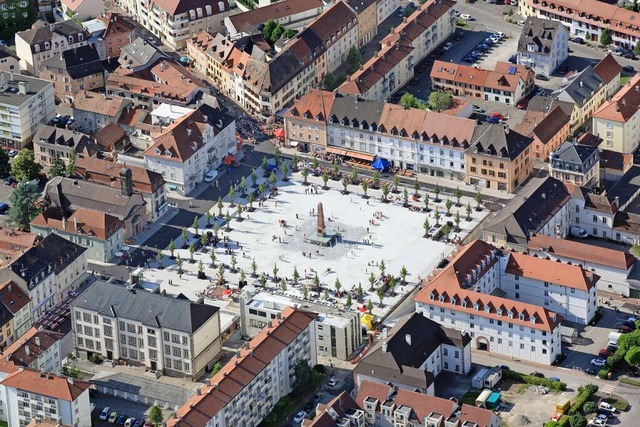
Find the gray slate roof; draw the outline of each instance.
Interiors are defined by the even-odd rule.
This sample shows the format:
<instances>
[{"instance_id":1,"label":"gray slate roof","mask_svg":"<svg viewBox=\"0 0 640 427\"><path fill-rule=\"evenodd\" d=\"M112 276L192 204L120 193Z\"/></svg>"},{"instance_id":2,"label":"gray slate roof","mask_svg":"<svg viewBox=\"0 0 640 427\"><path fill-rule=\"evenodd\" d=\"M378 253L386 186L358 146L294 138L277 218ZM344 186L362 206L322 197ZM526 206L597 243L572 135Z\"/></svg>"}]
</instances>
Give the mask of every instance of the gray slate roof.
<instances>
[{"instance_id":1,"label":"gray slate roof","mask_svg":"<svg viewBox=\"0 0 640 427\"><path fill-rule=\"evenodd\" d=\"M636 198L639 193L640 195L640 166L634 165L607 191L606 195L609 201L614 201L617 197L619 201L619 206L621 209Z\"/></svg>"},{"instance_id":2,"label":"gray slate roof","mask_svg":"<svg viewBox=\"0 0 640 427\"><path fill-rule=\"evenodd\" d=\"M137 67L143 65L150 65L149 62L153 60L156 55L159 57L168 57L155 46L142 38L138 37L131 43L121 48L121 53L120 57L121 59L125 58L131 62L129 63L131 67Z\"/></svg>"},{"instance_id":3,"label":"gray slate roof","mask_svg":"<svg viewBox=\"0 0 640 427\"><path fill-rule=\"evenodd\" d=\"M168 296L134 288L130 290L126 287L112 283L102 282L96 282L72 303L73 307L97 312L103 315L136 321L154 328L160 327L188 333L194 333L220 309L214 306L193 302L181 294L176 297Z\"/></svg>"},{"instance_id":4,"label":"gray slate roof","mask_svg":"<svg viewBox=\"0 0 640 427\"><path fill-rule=\"evenodd\" d=\"M550 177L544 178L532 178L525 186L488 224L483 230L505 236L509 244L526 248L530 235L536 232L567 203L571 196L565 185L560 181Z\"/></svg>"},{"instance_id":5,"label":"gray slate roof","mask_svg":"<svg viewBox=\"0 0 640 427\"><path fill-rule=\"evenodd\" d=\"M443 327L419 313L414 313L400 319L388 333L388 337L380 339L367 353L355 369L356 373L417 387L427 388L435 379L431 372L419 368L430 355L442 344L446 344L462 348L470 342L470 336L449 328ZM387 351L383 351L382 347L383 343L387 343ZM406 335L410 335L411 344L407 343Z\"/></svg>"},{"instance_id":6,"label":"gray slate roof","mask_svg":"<svg viewBox=\"0 0 640 427\"><path fill-rule=\"evenodd\" d=\"M157 400L170 403L174 406L182 406L194 392L185 388L124 373L112 373L107 371L103 371L95 375L90 381L94 385L107 387L134 395L139 396L139 398L146 397L151 401Z\"/></svg>"},{"instance_id":7,"label":"gray slate roof","mask_svg":"<svg viewBox=\"0 0 640 427\"><path fill-rule=\"evenodd\" d=\"M17 33L17 36L21 38L32 46L35 44L43 43L47 41L51 41L53 32L66 37L78 33L84 33L88 39L88 33L81 26L71 19L67 19L67 20L57 23L49 25L38 26L34 28Z\"/></svg>"},{"instance_id":8,"label":"gray slate roof","mask_svg":"<svg viewBox=\"0 0 640 427\"><path fill-rule=\"evenodd\" d=\"M532 139L506 127L502 124L485 124L475 127L471 149L483 154L488 155L508 158L513 160L532 144Z\"/></svg>"},{"instance_id":9,"label":"gray slate roof","mask_svg":"<svg viewBox=\"0 0 640 427\"><path fill-rule=\"evenodd\" d=\"M344 96L336 95L332 107L329 117L336 124L342 124L343 119L351 119L356 118L361 123L365 123L369 126L374 124L379 125L385 103L380 101L376 101L356 102L356 97L350 96Z\"/></svg>"},{"instance_id":10,"label":"gray slate roof","mask_svg":"<svg viewBox=\"0 0 640 427\"><path fill-rule=\"evenodd\" d=\"M13 272L24 280L28 285L31 280L36 278L42 273L48 274L51 270L56 274L58 274L85 252L87 249L68 240L56 234L49 234L38 244L30 248L11 263L10 267Z\"/></svg>"},{"instance_id":11,"label":"gray slate roof","mask_svg":"<svg viewBox=\"0 0 640 427\"><path fill-rule=\"evenodd\" d=\"M598 148L593 146L574 144L570 142L565 142L554 152L551 161L552 167L565 170L578 171L584 173L592 167L595 162L599 161ZM597 156L593 156L595 152Z\"/></svg>"},{"instance_id":12,"label":"gray slate roof","mask_svg":"<svg viewBox=\"0 0 640 427\"><path fill-rule=\"evenodd\" d=\"M554 98L543 96L536 96L531 99L528 105L527 110L532 111L542 112L547 114L554 110L556 106L559 106L566 115L570 117L573 110L573 104L569 102L559 100Z\"/></svg>"},{"instance_id":13,"label":"gray slate roof","mask_svg":"<svg viewBox=\"0 0 640 427\"><path fill-rule=\"evenodd\" d=\"M72 79L77 79L103 73L102 63L94 46L85 45L77 48L64 51L61 55L55 55L43 62L42 66L56 68L66 70Z\"/></svg>"},{"instance_id":14,"label":"gray slate roof","mask_svg":"<svg viewBox=\"0 0 640 427\"><path fill-rule=\"evenodd\" d=\"M88 135L78 132L49 125L40 125L37 129L34 135L33 140L41 144L62 145L68 147L75 147L78 152L82 150L86 146L90 153L98 152L98 148L96 144L92 142Z\"/></svg>"},{"instance_id":15,"label":"gray slate roof","mask_svg":"<svg viewBox=\"0 0 640 427\"><path fill-rule=\"evenodd\" d=\"M0 86L7 84L6 85L6 89L0 92L0 103L16 106L20 106L31 100L35 95L46 87L53 84L52 82L45 80L23 75L16 73L0 72ZM19 85L20 81L28 84L28 90L26 94L19 94Z\"/></svg>"},{"instance_id":16,"label":"gray slate roof","mask_svg":"<svg viewBox=\"0 0 640 427\"><path fill-rule=\"evenodd\" d=\"M569 82L565 86L561 87L552 93L552 97L558 98L560 100L573 102L581 107L601 88L604 83L595 71L591 65L589 65L583 70L571 78Z\"/></svg>"},{"instance_id":17,"label":"gray slate roof","mask_svg":"<svg viewBox=\"0 0 640 427\"><path fill-rule=\"evenodd\" d=\"M544 55L550 55L551 53L552 46L559 28L564 28L563 24L557 21L546 20L533 17L529 17L526 21L518 42L518 51L526 53L530 53L527 47L530 43L537 47L537 54Z\"/></svg>"}]
</instances>

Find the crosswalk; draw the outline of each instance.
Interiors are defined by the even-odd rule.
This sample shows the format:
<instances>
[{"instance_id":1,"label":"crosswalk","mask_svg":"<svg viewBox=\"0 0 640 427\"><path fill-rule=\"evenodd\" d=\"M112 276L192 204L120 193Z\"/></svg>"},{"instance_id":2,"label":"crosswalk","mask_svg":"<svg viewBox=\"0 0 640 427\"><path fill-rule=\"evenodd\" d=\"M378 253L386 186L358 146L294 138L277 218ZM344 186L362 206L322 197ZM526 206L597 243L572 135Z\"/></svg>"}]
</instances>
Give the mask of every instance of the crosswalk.
<instances>
[{"instance_id":1,"label":"crosswalk","mask_svg":"<svg viewBox=\"0 0 640 427\"><path fill-rule=\"evenodd\" d=\"M611 395L616 386L613 384L606 384L602 386L599 389L600 392L607 395Z\"/></svg>"}]
</instances>

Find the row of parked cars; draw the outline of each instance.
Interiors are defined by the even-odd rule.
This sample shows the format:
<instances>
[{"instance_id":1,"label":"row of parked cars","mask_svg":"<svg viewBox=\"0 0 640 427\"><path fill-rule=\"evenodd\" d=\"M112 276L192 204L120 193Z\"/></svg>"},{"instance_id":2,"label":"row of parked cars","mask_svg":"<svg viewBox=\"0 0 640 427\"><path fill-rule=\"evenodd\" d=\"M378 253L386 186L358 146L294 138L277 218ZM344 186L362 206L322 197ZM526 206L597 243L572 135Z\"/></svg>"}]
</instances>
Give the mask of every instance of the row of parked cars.
<instances>
[{"instance_id":1,"label":"row of parked cars","mask_svg":"<svg viewBox=\"0 0 640 427\"><path fill-rule=\"evenodd\" d=\"M615 325L615 327L619 332L610 332L608 339L607 346L599 350L598 357L591 360L591 365L599 368L604 366L606 364L607 358L616 352L618 348L617 341L621 334L628 333L635 331L637 318L631 316L619 320Z\"/></svg>"},{"instance_id":2,"label":"row of parked cars","mask_svg":"<svg viewBox=\"0 0 640 427\"><path fill-rule=\"evenodd\" d=\"M76 122L73 116L57 114L52 120L51 125L60 128L65 128L70 129L75 122Z\"/></svg>"},{"instance_id":3,"label":"row of parked cars","mask_svg":"<svg viewBox=\"0 0 640 427\"><path fill-rule=\"evenodd\" d=\"M120 413L114 411L109 407L105 407L98 418L102 421L106 421L113 424L120 425L127 427L151 427L152 423L141 418L129 417L128 415Z\"/></svg>"},{"instance_id":4,"label":"row of parked cars","mask_svg":"<svg viewBox=\"0 0 640 427\"><path fill-rule=\"evenodd\" d=\"M491 50L495 46L499 44L504 38L504 33L500 32L496 32L487 37L480 43L466 56L463 59L464 62L473 63L479 60L485 54Z\"/></svg>"}]
</instances>

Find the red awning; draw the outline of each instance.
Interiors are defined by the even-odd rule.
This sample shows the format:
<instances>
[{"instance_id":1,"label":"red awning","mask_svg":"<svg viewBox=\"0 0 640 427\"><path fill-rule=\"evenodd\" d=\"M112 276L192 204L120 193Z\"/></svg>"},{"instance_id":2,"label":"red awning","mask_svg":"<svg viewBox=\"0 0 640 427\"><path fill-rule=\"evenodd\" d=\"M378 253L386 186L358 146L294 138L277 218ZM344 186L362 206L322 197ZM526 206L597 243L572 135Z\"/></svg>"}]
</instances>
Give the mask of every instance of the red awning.
<instances>
[{"instance_id":1,"label":"red awning","mask_svg":"<svg viewBox=\"0 0 640 427\"><path fill-rule=\"evenodd\" d=\"M233 291L226 289L228 290L224 290L223 293L223 295L227 296L233 293L231 292Z\"/></svg>"},{"instance_id":2,"label":"red awning","mask_svg":"<svg viewBox=\"0 0 640 427\"><path fill-rule=\"evenodd\" d=\"M359 311L363 313L367 312L367 308L364 306L363 306L359 308Z\"/></svg>"},{"instance_id":3,"label":"red awning","mask_svg":"<svg viewBox=\"0 0 640 427\"><path fill-rule=\"evenodd\" d=\"M224 165L228 166L233 164L234 162L234 157L231 155L227 155L224 159L223 161Z\"/></svg>"},{"instance_id":4,"label":"red awning","mask_svg":"<svg viewBox=\"0 0 640 427\"><path fill-rule=\"evenodd\" d=\"M285 134L285 132L284 128L277 128L273 133L275 137L280 138L284 138Z\"/></svg>"}]
</instances>

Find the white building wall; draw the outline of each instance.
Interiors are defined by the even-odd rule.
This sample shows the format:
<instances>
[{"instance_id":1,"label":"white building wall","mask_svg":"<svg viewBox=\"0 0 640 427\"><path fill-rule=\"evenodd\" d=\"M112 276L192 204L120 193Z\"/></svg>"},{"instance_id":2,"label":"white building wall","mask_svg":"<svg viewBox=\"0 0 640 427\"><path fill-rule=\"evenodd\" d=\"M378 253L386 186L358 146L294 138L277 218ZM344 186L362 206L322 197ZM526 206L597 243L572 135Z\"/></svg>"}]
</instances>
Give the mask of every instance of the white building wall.
<instances>
[{"instance_id":1,"label":"white building wall","mask_svg":"<svg viewBox=\"0 0 640 427\"><path fill-rule=\"evenodd\" d=\"M606 239L607 238L615 239L613 228L613 214L606 213L586 208L584 200L580 199L572 198L570 205L572 205L572 224L580 227L586 231L589 235Z\"/></svg>"},{"instance_id":2,"label":"white building wall","mask_svg":"<svg viewBox=\"0 0 640 427\"><path fill-rule=\"evenodd\" d=\"M378 26L385 20L395 11L400 7L400 0L377 0L377 24Z\"/></svg>"}]
</instances>

